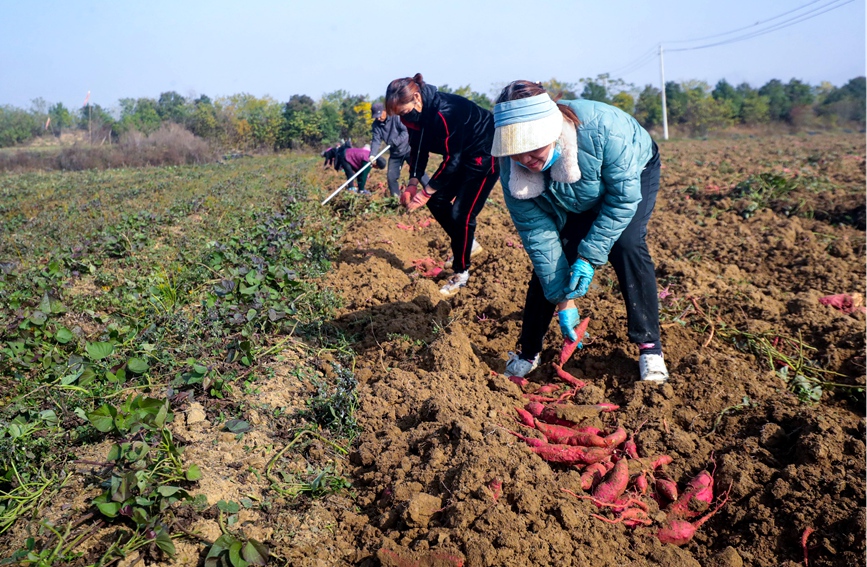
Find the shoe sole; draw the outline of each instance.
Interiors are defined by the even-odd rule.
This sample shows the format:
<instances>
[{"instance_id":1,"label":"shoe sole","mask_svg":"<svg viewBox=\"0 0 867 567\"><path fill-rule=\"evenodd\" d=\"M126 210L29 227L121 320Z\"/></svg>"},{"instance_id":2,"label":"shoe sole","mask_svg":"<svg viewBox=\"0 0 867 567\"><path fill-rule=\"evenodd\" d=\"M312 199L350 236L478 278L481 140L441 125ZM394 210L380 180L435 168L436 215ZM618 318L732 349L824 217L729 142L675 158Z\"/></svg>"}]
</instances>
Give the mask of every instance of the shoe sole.
<instances>
[{"instance_id":1,"label":"shoe sole","mask_svg":"<svg viewBox=\"0 0 867 567\"><path fill-rule=\"evenodd\" d=\"M452 290L446 291L442 289L438 290L440 291L441 295L448 297L452 296L459 292L460 290L465 288L467 286L462 286Z\"/></svg>"}]
</instances>

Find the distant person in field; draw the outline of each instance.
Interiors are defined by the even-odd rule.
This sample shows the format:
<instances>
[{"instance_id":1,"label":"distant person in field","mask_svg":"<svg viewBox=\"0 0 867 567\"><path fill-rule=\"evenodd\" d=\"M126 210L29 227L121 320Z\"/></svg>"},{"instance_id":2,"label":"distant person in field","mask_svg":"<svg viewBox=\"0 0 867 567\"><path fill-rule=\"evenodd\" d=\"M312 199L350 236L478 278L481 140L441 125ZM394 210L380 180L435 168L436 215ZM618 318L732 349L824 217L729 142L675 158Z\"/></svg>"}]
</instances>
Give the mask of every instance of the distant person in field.
<instances>
[{"instance_id":1,"label":"distant person in field","mask_svg":"<svg viewBox=\"0 0 867 567\"><path fill-rule=\"evenodd\" d=\"M626 309L629 340L638 346L640 379L663 384L669 376L661 349L656 272L644 238L659 188L660 166L658 146L632 116L611 105L587 100L573 100L556 103L539 83L516 81L503 88L493 112L496 125L492 154L501 158L500 170L505 202L533 265L524 308L519 353L509 353L506 373L523 377L538 365L544 337L556 309L562 336L575 341L579 315L577 303L588 291L596 269L610 261L617 276Z\"/></svg>"},{"instance_id":2,"label":"distant person in field","mask_svg":"<svg viewBox=\"0 0 867 567\"><path fill-rule=\"evenodd\" d=\"M435 86L426 84L420 73L413 77L397 79L389 84L386 94L386 109L389 115L397 115L409 131L410 159L410 179L407 186L408 210L413 211L425 205L450 238L452 255L446 263L454 272L440 291L444 296L452 295L468 284L471 255L482 250L474 238L477 216L483 207L498 177L498 162L491 157L490 150L494 133L494 124L491 112L461 96L439 92ZM430 152L442 155L443 161L427 183L424 178Z\"/></svg>"},{"instance_id":3,"label":"distant person in field","mask_svg":"<svg viewBox=\"0 0 867 567\"><path fill-rule=\"evenodd\" d=\"M336 161L338 148L336 146L325 149L320 155L325 158L325 163L324 161L323 168L331 166L337 169L337 165Z\"/></svg>"},{"instance_id":4,"label":"distant person in field","mask_svg":"<svg viewBox=\"0 0 867 567\"><path fill-rule=\"evenodd\" d=\"M387 173L388 190L393 197L400 197L399 179L404 162L408 162L410 155L409 132L398 116L389 116L385 110L383 103L372 103L371 112L373 118L371 147L370 151L371 159L379 153L381 144L390 145ZM426 186L430 179L425 173L421 178L421 183Z\"/></svg>"},{"instance_id":5,"label":"distant person in field","mask_svg":"<svg viewBox=\"0 0 867 567\"><path fill-rule=\"evenodd\" d=\"M355 148L345 148L339 153L340 167L344 172L348 180L363 167L368 164L370 153L369 147ZM367 195L371 193L365 189L367 179L370 173L372 167L366 167L358 177L350 183L348 190L352 191L356 191L356 181L357 183L357 191L362 194ZM377 165L381 168L385 166L385 162L384 158L379 158Z\"/></svg>"}]
</instances>

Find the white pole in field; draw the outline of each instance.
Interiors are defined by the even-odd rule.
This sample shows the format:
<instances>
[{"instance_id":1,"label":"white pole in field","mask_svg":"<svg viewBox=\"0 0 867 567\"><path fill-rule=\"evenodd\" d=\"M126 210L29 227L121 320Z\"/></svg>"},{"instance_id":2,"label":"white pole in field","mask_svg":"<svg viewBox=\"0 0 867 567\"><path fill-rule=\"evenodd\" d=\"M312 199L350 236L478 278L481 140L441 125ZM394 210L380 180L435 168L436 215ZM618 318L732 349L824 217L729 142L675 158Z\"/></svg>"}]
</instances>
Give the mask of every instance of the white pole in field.
<instances>
[{"instance_id":1,"label":"white pole in field","mask_svg":"<svg viewBox=\"0 0 867 567\"><path fill-rule=\"evenodd\" d=\"M345 187L350 183L360 174L368 167L370 167L372 162L368 161L369 162L362 167L342 185L321 203L321 205L324 205L341 191ZM374 161L383 155L390 147L390 145L386 145L373 159Z\"/></svg>"},{"instance_id":2,"label":"white pole in field","mask_svg":"<svg viewBox=\"0 0 867 567\"><path fill-rule=\"evenodd\" d=\"M664 72L663 53L663 47L661 43L659 46L660 70L661 82L662 110L663 132L663 136L664 140L669 140L667 114L666 93Z\"/></svg>"}]
</instances>

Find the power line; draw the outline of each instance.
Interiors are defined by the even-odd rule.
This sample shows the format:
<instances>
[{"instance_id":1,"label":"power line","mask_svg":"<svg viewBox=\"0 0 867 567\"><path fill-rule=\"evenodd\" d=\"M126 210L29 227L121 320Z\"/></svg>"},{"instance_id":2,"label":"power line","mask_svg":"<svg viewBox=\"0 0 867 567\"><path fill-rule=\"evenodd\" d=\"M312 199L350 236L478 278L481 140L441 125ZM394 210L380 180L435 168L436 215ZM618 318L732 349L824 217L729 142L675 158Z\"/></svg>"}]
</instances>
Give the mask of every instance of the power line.
<instances>
[{"instance_id":1,"label":"power line","mask_svg":"<svg viewBox=\"0 0 867 567\"><path fill-rule=\"evenodd\" d=\"M753 24L739 28L720 33L702 37L682 40L674 40L662 42L665 44L678 43L686 43L702 41L731 34L751 28L777 19L781 17L800 10L811 5L826 0L813 0L806 4L764 20L757 21Z\"/></svg>"},{"instance_id":2,"label":"power line","mask_svg":"<svg viewBox=\"0 0 867 567\"><path fill-rule=\"evenodd\" d=\"M643 61L648 57L654 57L656 54L658 48L658 44L649 50L645 52L637 58L631 62L624 65L610 72L611 75L623 73L623 70L631 68L634 65Z\"/></svg>"},{"instance_id":3,"label":"power line","mask_svg":"<svg viewBox=\"0 0 867 567\"><path fill-rule=\"evenodd\" d=\"M636 60L632 63L614 71L608 74L613 75L627 75L645 66L656 59L658 46L655 46L652 51Z\"/></svg>"},{"instance_id":4,"label":"power line","mask_svg":"<svg viewBox=\"0 0 867 567\"><path fill-rule=\"evenodd\" d=\"M670 49L669 52L675 52L695 50L734 43L767 34L814 18L825 13L832 11L850 3L854 2L854 0L846 0L841 3L836 3L841 0L834 0L829 3L802 14L760 30L725 40L703 45L685 48Z\"/></svg>"}]
</instances>

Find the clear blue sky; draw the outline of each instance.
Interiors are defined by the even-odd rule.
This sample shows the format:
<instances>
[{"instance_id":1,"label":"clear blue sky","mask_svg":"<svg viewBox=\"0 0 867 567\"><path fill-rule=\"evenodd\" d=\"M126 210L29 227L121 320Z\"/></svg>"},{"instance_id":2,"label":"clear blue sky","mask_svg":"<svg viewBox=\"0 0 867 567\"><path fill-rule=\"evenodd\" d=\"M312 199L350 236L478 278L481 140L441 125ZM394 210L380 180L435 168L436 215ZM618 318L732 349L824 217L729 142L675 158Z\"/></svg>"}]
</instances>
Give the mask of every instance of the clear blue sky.
<instances>
[{"instance_id":1,"label":"clear blue sky","mask_svg":"<svg viewBox=\"0 0 867 567\"><path fill-rule=\"evenodd\" d=\"M865 2L858 0L799 24L750 40L712 48L675 53L667 50L696 44L668 42L708 36L754 24L810 2L806 0L651 1L503 0L374 1L220 0L0 0L0 103L26 108L36 96L77 109L90 89L92 102L111 108L123 97L157 97L161 91L175 90L183 95L206 94L213 98L243 92L284 101L297 92L315 97L339 89L378 97L391 79L422 72L431 84L472 85L476 91L490 92L514 78L576 80L623 68L664 41L667 81L698 79L713 84L722 77L734 84L746 81L757 88L772 78L797 78L814 85L826 80L838 86L865 73ZM639 86L659 82L658 58L622 78ZM831 0L816 0L805 12Z\"/></svg>"}]
</instances>

